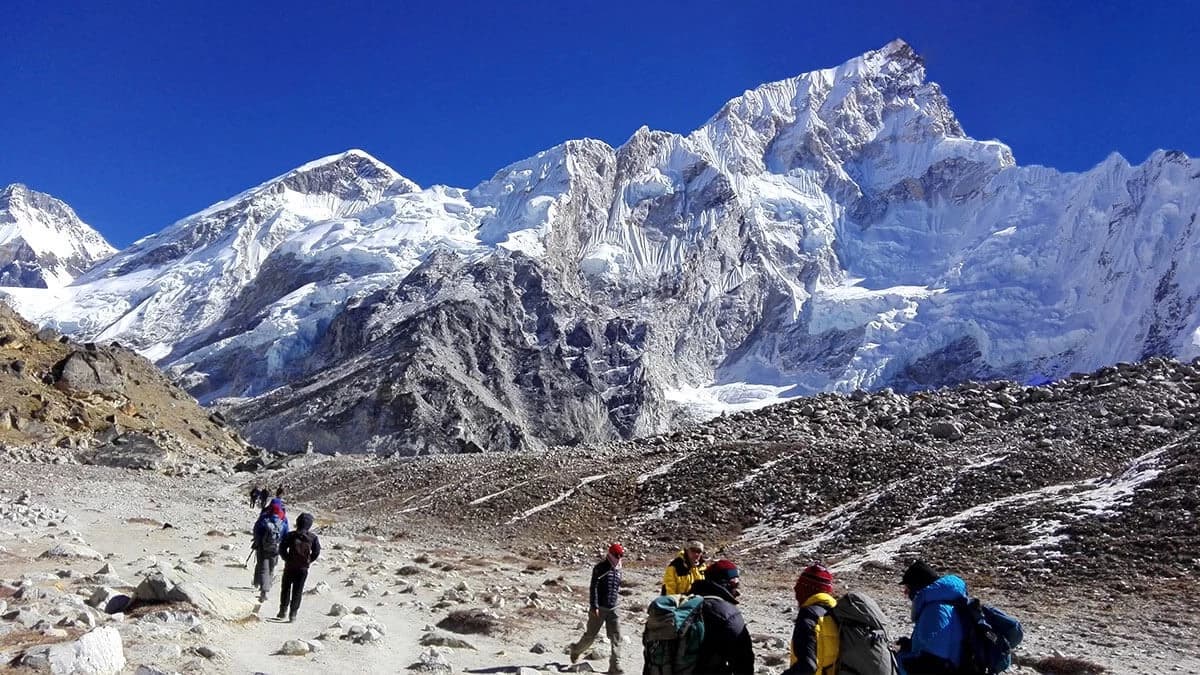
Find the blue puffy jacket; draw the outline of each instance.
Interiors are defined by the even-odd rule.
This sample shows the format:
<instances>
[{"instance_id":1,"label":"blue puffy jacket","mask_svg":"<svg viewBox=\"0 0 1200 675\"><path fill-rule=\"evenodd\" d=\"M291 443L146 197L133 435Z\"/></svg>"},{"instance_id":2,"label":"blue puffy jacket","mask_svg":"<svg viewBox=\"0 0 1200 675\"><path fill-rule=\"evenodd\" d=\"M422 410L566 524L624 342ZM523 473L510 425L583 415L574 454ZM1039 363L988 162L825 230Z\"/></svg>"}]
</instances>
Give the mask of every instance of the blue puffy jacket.
<instances>
[{"instance_id":1,"label":"blue puffy jacket","mask_svg":"<svg viewBox=\"0 0 1200 675\"><path fill-rule=\"evenodd\" d=\"M897 655L902 670L908 675L918 675L924 673L953 672L960 663L963 638L963 626L952 603L967 600L967 586L959 576L946 575L917 592L913 599L912 618L914 625L909 650Z\"/></svg>"}]
</instances>

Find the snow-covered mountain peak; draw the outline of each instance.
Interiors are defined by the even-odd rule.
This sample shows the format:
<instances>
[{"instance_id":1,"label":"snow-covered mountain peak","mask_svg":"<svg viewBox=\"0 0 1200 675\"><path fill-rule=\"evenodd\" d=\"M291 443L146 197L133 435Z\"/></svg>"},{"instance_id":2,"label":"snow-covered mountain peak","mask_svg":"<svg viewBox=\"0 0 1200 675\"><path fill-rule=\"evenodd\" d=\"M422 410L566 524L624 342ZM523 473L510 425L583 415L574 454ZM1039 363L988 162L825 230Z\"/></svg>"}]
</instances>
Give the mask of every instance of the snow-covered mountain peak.
<instances>
[{"instance_id":1,"label":"snow-covered mountain peak","mask_svg":"<svg viewBox=\"0 0 1200 675\"><path fill-rule=\"evenodd\" d=\"M0 286L48 287L53 288L67 285L78 275L96 262L113 254L115 250L101 235L81 220L67 204L47 194L33 190L20 183L14 183L0 191Z\"/></svg>"}]
</instances>

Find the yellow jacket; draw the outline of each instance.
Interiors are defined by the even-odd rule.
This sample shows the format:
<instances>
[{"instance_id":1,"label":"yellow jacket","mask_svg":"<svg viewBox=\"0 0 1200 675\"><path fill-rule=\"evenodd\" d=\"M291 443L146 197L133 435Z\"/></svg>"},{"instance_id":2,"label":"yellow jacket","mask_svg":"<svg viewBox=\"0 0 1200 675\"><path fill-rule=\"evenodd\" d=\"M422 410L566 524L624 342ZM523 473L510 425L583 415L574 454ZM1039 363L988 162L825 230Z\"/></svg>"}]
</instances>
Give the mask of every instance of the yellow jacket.
<instances>
[{"instance_id":1,"label":"yellow jacket","mask_svg":"<svg viewBox=\"0 0 1200 675\"><path fill-rule=\"evenodd\" d=\"M796 621L789 650L791 666L782 675L836 675L836 663L839 655L840 641L837 623L828 611L836 605L836 599L829 594L818 593L809 597L802 605Z\"/></svg>"},{"instance_id":2,"label":"yellow jacket","mask_svg":"<svg viewBox=\"0 0 1200 675\"><path fill-rule=\"evenodd\" d=\"M705 564L692 566L688 563L685 551L680 550L675 558L669 563L664 572L662 583L662 594L670 595L686 594L690 592L691 587L694 582L704 579Z\"/></svg>"}]
</instances>

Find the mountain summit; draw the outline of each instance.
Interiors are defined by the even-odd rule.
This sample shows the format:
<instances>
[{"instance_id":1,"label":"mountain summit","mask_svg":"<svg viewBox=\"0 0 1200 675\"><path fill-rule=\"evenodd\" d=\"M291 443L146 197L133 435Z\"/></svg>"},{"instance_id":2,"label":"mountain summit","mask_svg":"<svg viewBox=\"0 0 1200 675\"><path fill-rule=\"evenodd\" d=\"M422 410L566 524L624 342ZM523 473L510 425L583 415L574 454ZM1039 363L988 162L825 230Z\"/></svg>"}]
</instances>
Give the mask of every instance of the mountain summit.
<instances>
[{"instance_id":1,"label":"mountain summit","mask_svg":"<svg viewBox=\"0 0 1200 675\"><path fill-rule=\"evenodd\" d=\"M681 415L710 415L819 391L889 388L908 391L976 379L1054 378L1148 355L1200 356L1199 164L1181 153L1159 151L1138 167L1115 155L1084 174L1018 166L1005 144L969 138L916 53L900 40L837 66L760 86L729 101L706 124L686 135L640 128L617 149L597 140L570 141L510 165L473 189L417 186L359 150L318 160L178 222L97 266L63 293L7 288L24 313L84 338L121 340L168 367L199 399L227 408L256 442L283 448L414 453L544 447L548 444L597 442L664 431Z\"/></svg>"},{"instance_id":2,"label":"mountain summit","mask_svg":"<svg viewBox=\"0 0 1200 675\"><path fill-rule=\"evenodd\" d=\"M32 190L23 184L12 184L0 191L0 286L19 286L53 288L67 285L78 275L96 262L113 254L115 250L101 235L81 220L69 206L52 196Z\"/></svg>"}]
</instances>

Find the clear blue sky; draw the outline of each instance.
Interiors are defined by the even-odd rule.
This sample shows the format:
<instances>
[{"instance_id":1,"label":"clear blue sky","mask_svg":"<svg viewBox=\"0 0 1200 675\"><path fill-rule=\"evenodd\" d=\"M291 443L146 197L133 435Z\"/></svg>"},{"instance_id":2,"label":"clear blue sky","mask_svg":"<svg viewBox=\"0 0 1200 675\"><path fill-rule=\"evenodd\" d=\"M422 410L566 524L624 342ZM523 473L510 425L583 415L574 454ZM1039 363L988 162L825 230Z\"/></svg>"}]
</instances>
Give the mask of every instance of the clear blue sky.
<instances>
[{"instance_id":1,"label":"clear blue sky","mask_svg":"<svg viewBox=\"0 0 1200 675\"><path fill-rule=\"evenodd\" d=\"M460 2L235 2L44 3L21 1L5 3L0 51L0 185L18 181L61 197L118 246L313 158L362 147L423 186L439 182L469 188L505 165L570 138L593 137L618 145L640 126L689 132L747 87L833 65L901 36L926 57L929 77L942 85L968 134L1011 144L1019 161L1082 171L1116 150L1137 163L1159 146L1200 155L1200 2L1111 3L1050 1L940 2L579 1Z\"/></svg>"}]
</instances>

